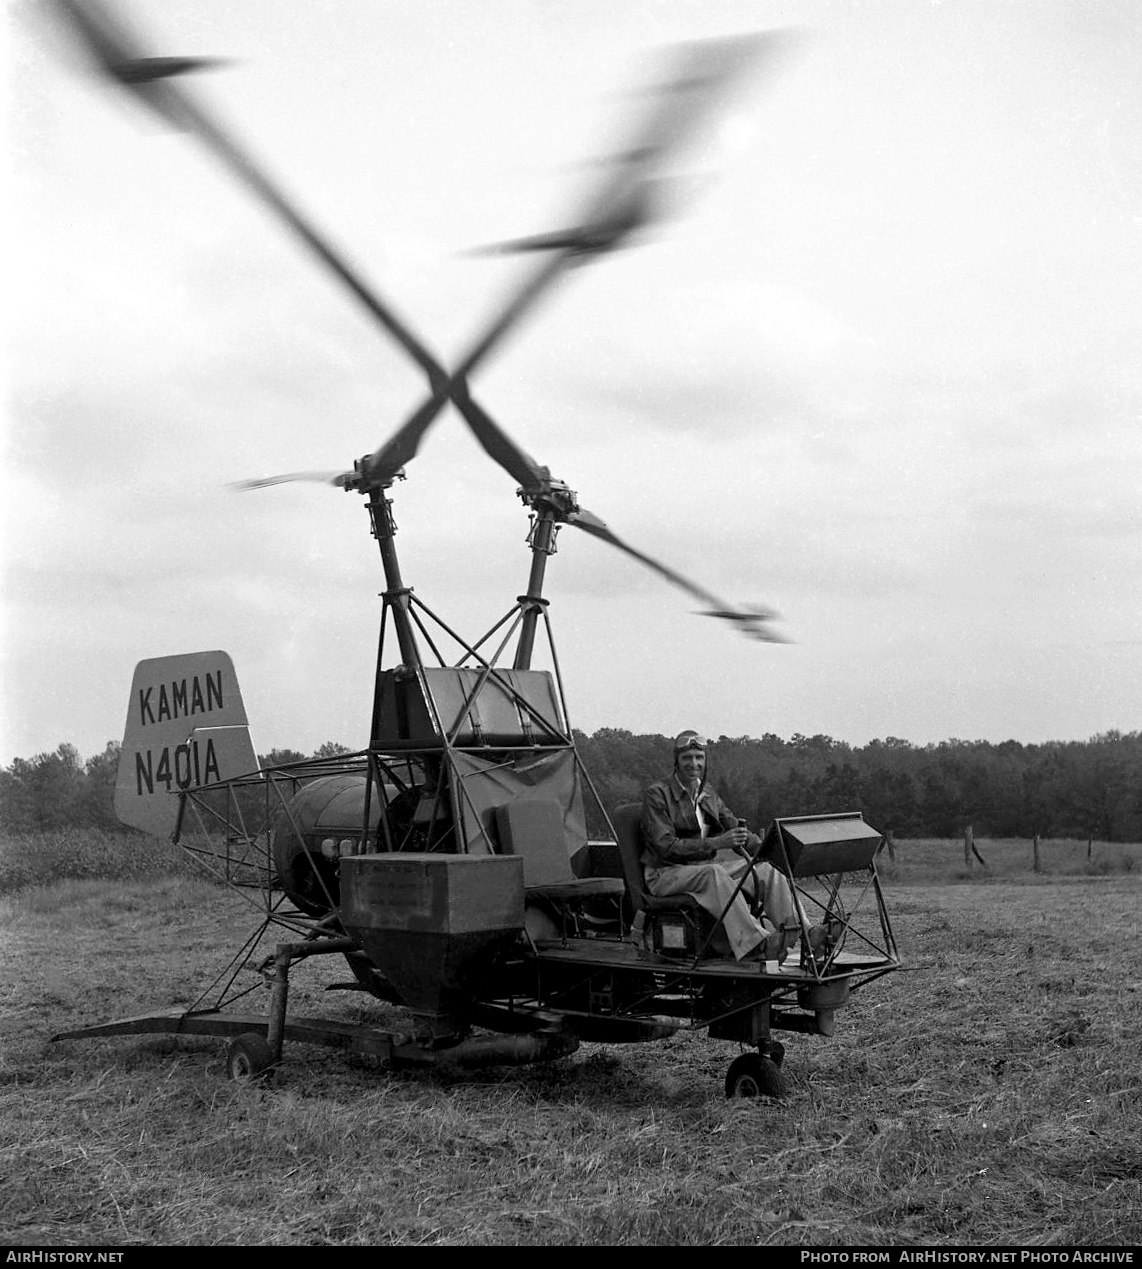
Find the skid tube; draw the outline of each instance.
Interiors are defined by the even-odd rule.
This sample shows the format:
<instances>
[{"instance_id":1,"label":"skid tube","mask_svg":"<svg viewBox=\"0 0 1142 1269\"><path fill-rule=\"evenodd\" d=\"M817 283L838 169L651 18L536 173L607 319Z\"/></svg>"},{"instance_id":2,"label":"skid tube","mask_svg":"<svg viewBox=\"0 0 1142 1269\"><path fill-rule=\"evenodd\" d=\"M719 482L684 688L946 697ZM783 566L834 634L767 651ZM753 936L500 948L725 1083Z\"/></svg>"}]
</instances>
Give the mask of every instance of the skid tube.
<instances>
[{"instance_id":1,"label":"skid tube","mask_svg":"<svg viewBox=\"0 0 1142 1269\"><path fill-rule=\"evenodd\" d=\"M271 988L270 1014L243 1014L221 1009L169 1011L133 1016L57 1033L50 1038L54 1041L124 1035L161 1034L232 1038L252 1034L265 1037L274 1065L280 1064L284 1040L327 1046L379 1059L384 1065L466 1069L503 1065L524 1065L568 1056L579 1047L578 1037L561 1029L557 1017L542 1018L540 1028L521 1033L474 1038L434 1037L425 1043L412 1033L325 1018L287 1018L289 967L296 961L323 954L342 954L356 950L356 944L349 938L332 938L298 943L279 943L265 967Z\"/></svg>"}]
</instances>

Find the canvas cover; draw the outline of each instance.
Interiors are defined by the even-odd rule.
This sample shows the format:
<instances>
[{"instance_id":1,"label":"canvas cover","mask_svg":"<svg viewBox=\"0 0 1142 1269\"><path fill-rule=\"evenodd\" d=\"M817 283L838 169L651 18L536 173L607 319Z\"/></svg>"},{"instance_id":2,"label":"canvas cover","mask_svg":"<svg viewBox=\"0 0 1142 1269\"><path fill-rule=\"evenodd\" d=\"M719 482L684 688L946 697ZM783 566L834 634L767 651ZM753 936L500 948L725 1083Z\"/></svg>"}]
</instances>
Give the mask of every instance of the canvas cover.
<instances>
[{"instance_id":1,"label":"canvas cover","mask_svg":"<svg viewBox=\"0 0 1142 1269\"><path fill-rule=\"evenodd\" d=\"M550 799L560 806L564 845L569 859L587 843L587 835L581 776L574 749L564 749L483 756L459 750L452 751L451 758L454 772L453 805L457 808L462 849L472 854L498 854L502 852L495 821L495 809L518 799Z\"/></svg>"}]
</instances>

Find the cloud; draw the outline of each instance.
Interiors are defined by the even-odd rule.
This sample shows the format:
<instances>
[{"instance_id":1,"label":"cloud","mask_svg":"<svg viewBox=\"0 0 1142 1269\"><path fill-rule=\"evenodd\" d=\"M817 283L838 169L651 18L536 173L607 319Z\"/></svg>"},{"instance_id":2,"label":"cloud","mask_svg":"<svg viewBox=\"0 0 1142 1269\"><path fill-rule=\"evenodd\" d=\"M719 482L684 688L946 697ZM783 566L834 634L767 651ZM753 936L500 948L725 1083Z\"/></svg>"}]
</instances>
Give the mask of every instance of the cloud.
<instances>
[{"instance_id":1,"label":"cloud","mask_svg":"<svg viewBox=\"0 0 1142 1269\"><path fill-rule=\"evenodd\" d=\"M800 422L799 405L814 374L823 374L830 380L876 359L876 350L828 309L797 290L772 284L715 282L663 289L658 278L652 312L629 302L638 292L639 277L628 274L612 296L602 296L606 320L584 321L572 304L550 324L549 345L561 353L546 360L566 396L620 407L654 427L726 435L754 427L761 418L771 427L788 427Z\"/></svg>"}]
</instances>

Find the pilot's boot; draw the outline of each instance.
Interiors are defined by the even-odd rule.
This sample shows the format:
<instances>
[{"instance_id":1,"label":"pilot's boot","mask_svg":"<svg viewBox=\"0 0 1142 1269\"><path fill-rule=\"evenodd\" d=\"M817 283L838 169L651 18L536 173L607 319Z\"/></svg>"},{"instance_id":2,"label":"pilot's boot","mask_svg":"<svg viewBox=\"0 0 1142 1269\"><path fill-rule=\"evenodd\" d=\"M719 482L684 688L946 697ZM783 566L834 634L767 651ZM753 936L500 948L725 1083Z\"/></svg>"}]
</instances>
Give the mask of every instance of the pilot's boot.
<instances>
[{"instance_id":1,"label":"pilot's boot","mask_svg":"<svg viewBox=\"0 0 1142 1269\"><path fill-rule=\"evenodd\" d=\"M749 962L774 960L780 962L784 960L787 953L784 934L779 931L767 932L760 943L741 959Z\"/></svg>"}]
</instances>

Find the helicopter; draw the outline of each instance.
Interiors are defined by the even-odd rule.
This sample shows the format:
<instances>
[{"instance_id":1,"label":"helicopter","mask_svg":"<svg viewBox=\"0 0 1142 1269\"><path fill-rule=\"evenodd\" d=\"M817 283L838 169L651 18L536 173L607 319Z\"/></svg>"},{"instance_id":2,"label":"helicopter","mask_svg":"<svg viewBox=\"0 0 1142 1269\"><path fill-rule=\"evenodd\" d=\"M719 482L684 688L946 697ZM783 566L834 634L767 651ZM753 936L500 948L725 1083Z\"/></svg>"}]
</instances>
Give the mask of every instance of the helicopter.
<instances>
[{"instance_id":1,"label":"helicopter","mask_svg":"<svg viewBox=\"0 0 1142 1269\"><path fill-rule=\"evenodd\" d=\"M502 428L473 396L471 378L562 274L625 245L670 211L673 193L665 162L743 79L774 59L785 41L781 31L683 45L626 145L612 158L571 227L491 247L540 257L537 265L452 369L440 362L410 325L340 254L225 127L185 90L180 77L210 64L209 59L156 56L97 0L49 0L101 73L166 122L196 138L296 237L425 376L427 396L390 438L342 470L275 475L239 482L244 491L296 480L316 480L362 497L385 578L367 745L362 751L260 768L233 662L220 650L141 660L133 679L115 797L116 812L126 824L175 842L251 905L255 928L199 999L187 1007L75 1028L55 1039L158 1033L228 1038L226 1068L233 1079L263 1079L281 1066L286 1039L368 1054L389 1066L461 1069L559 1059L586 1043L648 1043L690 1029L740 1046L724 1080L727 1096L783 1095L787 1088L776 1030L828 1036L853 993L900 966L875 864L884 837L857 812L779 818L767 827L755 856L782 871L799 898L800 950L796 957L742 964L727 955L718 920L688 897L654 898L642 877L639 805L606 809L575 745L545 590L547 568L563 526L574 527L626 554L703 605L700 611L756 641L781 642L772 608L733 604L623 540ZM449 407L459 413L487 455L511 476L530 520L525 591L478 637L468 640L404 581L396 544L393 494L428 430ZM296 1017L289 1007L291 971L319 955L342 958L353 978L340 986L402 1009L402 1029L327 1017ZM268 1012L244 1012L233 1007L263 984L270 991ZM282 935L269 955L256 956L271 934ZM536 669L537 645L545 649L551 669ZM810 923L828 931L824 943L810 939ZM606 836L591 837L591 821L606 825Z\"/></svg>"}]
</instances>

